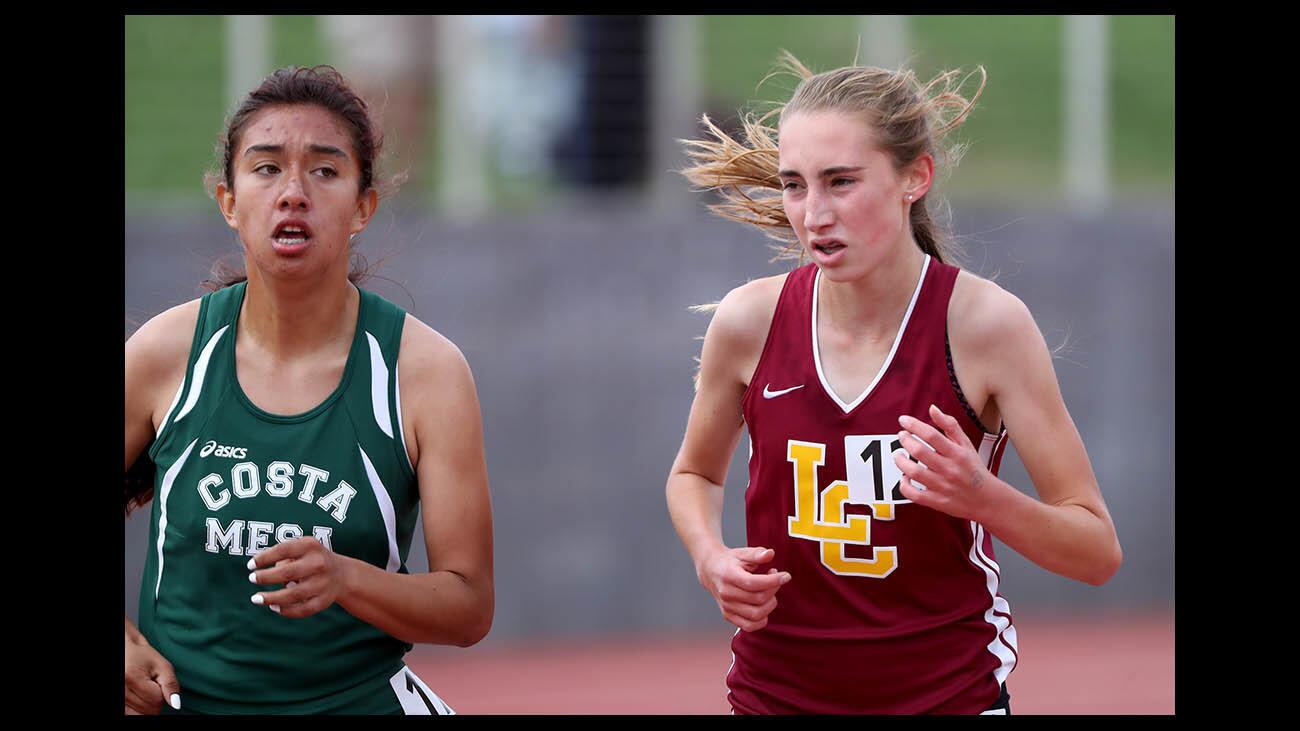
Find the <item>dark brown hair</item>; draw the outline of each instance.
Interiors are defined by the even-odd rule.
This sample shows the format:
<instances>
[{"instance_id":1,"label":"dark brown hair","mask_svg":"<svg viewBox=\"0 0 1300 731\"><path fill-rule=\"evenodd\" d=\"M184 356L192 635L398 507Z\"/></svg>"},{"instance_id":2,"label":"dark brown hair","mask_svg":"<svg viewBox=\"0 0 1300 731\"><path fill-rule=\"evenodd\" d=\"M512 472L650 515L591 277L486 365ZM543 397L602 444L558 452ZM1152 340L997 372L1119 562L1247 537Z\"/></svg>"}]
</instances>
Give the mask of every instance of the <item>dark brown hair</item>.
<instances>
[{"instance_id":1,"label":"dark brown hair","mask_svg":"<svg viewBox=\"0 0 1300 731\"><path fill-rule=\"evenodd\" d=\"M291 66L276 70L268 76L245 98L228 118L216 146L217 167L205 174L205 184L209 194L214 195L217 183L224 183L230 190L234 189L233 164L241 133L256 114L269 107L295 105L316 105L336 115L346 123L360 166L359 194L374 188L381 198L392 194L401 180L382 178L377 167L383 144L382 133L367 104L350 86L341 74L331 66L322 65L308 68ZM203 290L214 291L245 280L247 276L242 264L219 259L213 264L209 278L199 284ZM371 268L362 257L354 252L349 280L356 284L370 276Z\"/></svg>"}]
</instances>

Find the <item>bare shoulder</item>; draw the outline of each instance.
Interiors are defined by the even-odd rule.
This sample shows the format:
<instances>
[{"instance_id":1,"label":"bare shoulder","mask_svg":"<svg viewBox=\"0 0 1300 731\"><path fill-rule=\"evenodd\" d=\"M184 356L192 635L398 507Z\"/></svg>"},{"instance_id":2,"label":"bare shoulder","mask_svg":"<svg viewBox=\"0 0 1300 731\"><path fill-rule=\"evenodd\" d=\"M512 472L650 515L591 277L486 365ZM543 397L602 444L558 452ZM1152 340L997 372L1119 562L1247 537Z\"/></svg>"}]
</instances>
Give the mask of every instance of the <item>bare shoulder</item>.
<instances>
[{"instance_id":1,"label":"bare shoulder","mask_svg":"<svg viewBox=\"0 0 1300 731\"><path fill-rule=\"evenodd\" d=\"M762 347L774 316L776 305L788 274L782 274L750 281L731 290L720 302L710 325L710 332L717 332L720 337L729 341Z\"/></svg>"},{"instance_id":2,"label":"bare shoulder","mask_svg":"<svg viewBox=\"0 0 1300 731\"><path fill-rule=\"evenodd\" d=\"M757 366L773 320L777 303L788 274L753 280L730 291L719 304L707 331L701 358L701 381L729 382L743 389L748 383Z\"/></svg>"},{"instance_id":3,"label":"bare shoulder","mask_svg":"<svg viewBox=\"0 0 1300 731\"><path fill-rule=\"evenodd\" d=\"M991 355L1000 353L1009 355L1036 340L1041 340L1041 335L1030 311L1020 298L991 281L962 270L958 275L949 305L948 318L950 336L954 351Z\"/></svg>"},{"instance_id":4,"label":"bare shoulder","mask_svg":"<svg viewBox=\"0 0 1300 731\"><path fill-rule=\"evenodd\" d=\"M200 307L200 299L195 299L168 309L152 318L139 328L126 342L126 365L129 379L134 373L140 376L143 383L149 383L172 373L183 374L188 358Z\"/></svg>"},{"instance_id":5,"label":"bare shoulder","mask_svg":"<svg viewBox=\"0 0 1300 731\"><path fill-rule=\"evenodd\" d=\"M422 392L436 384L443 386L472 384L472 378L468 364L461 350L449 339L408 312L405 320L399 350L398 366L404 394Z\"/></svg>"},{"instance_id":6,"label":"bare shoulder","mask_svg":"<svg viewBox=\"0 0 1300 731\"><path fill-rule=\"evenodd\" d=\"M127 467L133 462L155 432L168 405L183 383L201 302L197 299L171 308L150 319L128 338L125 347L125 385L124 390Z\"/></svg>"},{"instance_id":7,"label":"bare shoulder","mask_svg":"<svg viewBox=\"0 0 1300 731\"><path fill-rule=\"evenodd\" d=\"M478 398L470 368L462 352L451 340L408 313L403 328L398 359L401 405L407 440L407 451L413 465L433 464L421 456L429 452L481 449L481 431Z\"/></svg>"}]
</instances>

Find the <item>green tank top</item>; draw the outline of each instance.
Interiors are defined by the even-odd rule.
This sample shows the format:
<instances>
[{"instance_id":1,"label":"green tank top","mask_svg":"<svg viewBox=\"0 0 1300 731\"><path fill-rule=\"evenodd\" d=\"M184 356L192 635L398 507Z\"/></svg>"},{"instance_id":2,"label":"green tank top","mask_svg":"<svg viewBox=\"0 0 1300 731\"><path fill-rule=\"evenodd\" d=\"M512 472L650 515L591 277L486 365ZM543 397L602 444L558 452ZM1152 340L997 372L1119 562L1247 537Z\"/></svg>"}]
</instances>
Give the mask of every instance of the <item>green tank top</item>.
<instances>
[{"instance_id":1,"label":"green tank top","mask_svg":"<svg viewBox=\"0 0 1300 731\"><path fill-rule=\"evenodd\" d=\"M402 433L396 360L406 312L374 294L361 289L355 334L340 384L321 404L302 414L287 416L265 413L246 397L235 376L236 325L247 283L241 283L203 296L185 377L148 452L156 466L149 547L139 603L139 630L176 669L186 709L215 713L323 713L364 707L363 693L401 668L410 645L354 617L337 604L309 618L287 618L249 602L252 594L282 587L249 583L247 561L257 551L300 536L314 536L333 551L403 574L418 510L418 489Z\"/></svg>"}]
</instances>

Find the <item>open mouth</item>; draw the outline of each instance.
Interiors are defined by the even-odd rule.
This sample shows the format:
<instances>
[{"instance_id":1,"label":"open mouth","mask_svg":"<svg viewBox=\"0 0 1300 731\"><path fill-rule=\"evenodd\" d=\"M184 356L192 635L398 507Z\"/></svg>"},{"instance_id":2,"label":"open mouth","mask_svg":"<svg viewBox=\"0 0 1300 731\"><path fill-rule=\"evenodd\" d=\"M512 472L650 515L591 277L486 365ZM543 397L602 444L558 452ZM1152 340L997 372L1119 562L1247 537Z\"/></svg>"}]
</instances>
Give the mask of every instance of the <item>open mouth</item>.
<instances>
[{"instance_id":1,"label":"open mouth","mask_svg":"<svg viewBox=\"0 0 1300 731\"><path fill-rule=\"evenodd\" d=\"M830 255L846 247L842 244L837 242L828 242L830 243L818 244L814 246L815 249L825 255Z\"/></svg>"},{"instance_id":2,"label":"open mouth","mask_svg":"<svg viewBox=\"0 0 1300 731\"><path fill-rule=\"evenodd\" d=\"M302 224L284 223L275 228L272 238L275 244L284 247L293 247L300 246L306 243L312 238L309 229Z\"/></svg>"}]
</instances>

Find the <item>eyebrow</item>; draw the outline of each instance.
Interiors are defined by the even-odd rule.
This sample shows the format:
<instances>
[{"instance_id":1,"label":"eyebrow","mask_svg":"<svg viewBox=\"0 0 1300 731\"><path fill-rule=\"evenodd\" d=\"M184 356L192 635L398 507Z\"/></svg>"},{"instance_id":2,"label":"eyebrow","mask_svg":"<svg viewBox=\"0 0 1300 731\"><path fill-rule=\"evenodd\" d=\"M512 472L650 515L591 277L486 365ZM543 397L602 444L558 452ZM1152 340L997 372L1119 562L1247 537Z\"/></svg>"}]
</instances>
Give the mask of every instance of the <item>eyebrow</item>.
<instances>
[{"instance_id":1,"label":"eyebrow","mask_svg":"<svg viewBox=\"0 0 1300 731\"><path fill-rule=\"evenodd\" d=\"M865 166L857 166L853 167L847 166L836 166L824 169L821 173L821 177L827 177L845 173L857 172L863 170ZM791 170L782 170L778 172L778 176L787 177L802 177L798 172Z\"/></svg>"},{"instance_id":2,"label":"eyebrow","mask_svg":"<svg viewBox=\"0 0 1300 731\"><path fill-rule=\"evenodd\" d=\"M334 146L315 144L310 144L309 150L314 153L331 155L345 159L348 157L345 151ZM256 144L248 147L245 151L245 155L262 152L277 154L284 152L284 146L277 144Z\"/></svg>"}]
</instances>

